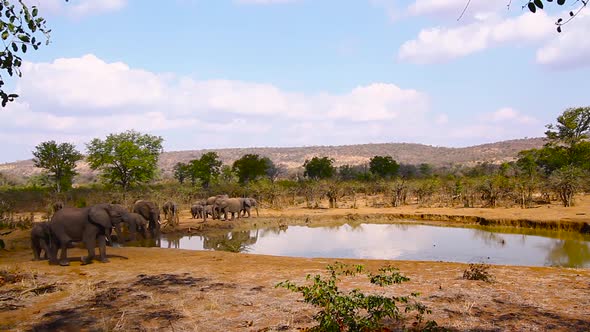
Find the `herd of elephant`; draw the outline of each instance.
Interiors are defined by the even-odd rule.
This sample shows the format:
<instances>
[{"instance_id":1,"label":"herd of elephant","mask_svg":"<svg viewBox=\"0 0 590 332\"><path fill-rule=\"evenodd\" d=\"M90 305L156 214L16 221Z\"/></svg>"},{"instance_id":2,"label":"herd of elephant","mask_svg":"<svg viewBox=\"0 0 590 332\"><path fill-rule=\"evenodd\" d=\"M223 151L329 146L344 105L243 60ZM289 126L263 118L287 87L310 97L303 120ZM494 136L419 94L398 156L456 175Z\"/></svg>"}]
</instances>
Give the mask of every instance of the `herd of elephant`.
<instances>
[{"instance_id":1,"label":"herd of elephant","mask_svg":"<svg viewBox=\"0 0 590 332\"><path fill-rule=\"evenodd\" d=\"M106 244L111 241L111 234L113 227L117 235L117 241L121 243L125 241L122 231L123 224L127 229L131 240L136 240L138 232L145 238L159 239L162 221L160 217L160 210L154 202L143 200L139 200L134 203L131 212L121 204L97 204L89 207L79 208L72 208L64 207L63 203L56 203L53 207L55 212L48 222L35 223L31 231L31 245L33 252L34 260L40 260L42 251L50 264L69 265L67 250L75 242L82 242L88 251L88 256L82 257L82 264L90 264L95 257L95 249L98 244L100 262L109 262L106 253ZM226 221L231 213L232 221L237 213L237 219L242 215L249 217L251 208L255 208L258 216L257 201L252 198L231 198L226 195L217 195L192 205L191 214L193 218L202 218L206 221L208 216L214 219L219 219L223 215ZM165 202L162 208L165 218L173 223L178 223L178 206L172 202ZM60 254L58 259L58 249Z\"/></svg>"}]
</instances>

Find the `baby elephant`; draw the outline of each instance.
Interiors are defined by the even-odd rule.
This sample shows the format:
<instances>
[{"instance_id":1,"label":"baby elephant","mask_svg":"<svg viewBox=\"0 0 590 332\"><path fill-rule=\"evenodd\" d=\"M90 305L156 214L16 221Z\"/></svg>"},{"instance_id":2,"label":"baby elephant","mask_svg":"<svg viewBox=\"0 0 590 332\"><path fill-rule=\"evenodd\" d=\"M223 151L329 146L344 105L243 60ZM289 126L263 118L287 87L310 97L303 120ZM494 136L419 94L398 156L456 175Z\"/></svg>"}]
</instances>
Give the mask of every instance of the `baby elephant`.
<instances>
[{"instance_id":1,"label":"baby elephant","mask_svg":"<svg viewBox=\"0 0 590 332\"><path fill-rule=\"evenodd\" d=\"M147 238L148 230L148 222L142 215L135 213L131 213L127 212L122 214L122 221L127 227L129 233L131 237L131 241L136 241L137 239L136 234L139 233L145 238ZM120 242L124 243L126 241L121 237Z\"/></svg>"},{"instance_id":2,"label":"baby elephant","mask_svg":"<svg viewBox=\"0 0 590 332\"><path fill-rule=\"evenodd\" d=\"M51 245L51 236L50 229L47 222L38 222L33 225L31 232L31 247L33 251L33 260L48 259L49 252ZM41 258L41 253L43 250L43 258Z\"/></svg>"},{"instance_id":3,"label":"baby elephant","mask_svg":"<svg viewBox=\"0 0 590 332\"><path fill-rule=\"evenodd\" d=\"M198 218L203 218L203 213L204 209L203 205L199 204L195 204L191 206L191 214L193 219Z\"/></svg>"}]
</instances>

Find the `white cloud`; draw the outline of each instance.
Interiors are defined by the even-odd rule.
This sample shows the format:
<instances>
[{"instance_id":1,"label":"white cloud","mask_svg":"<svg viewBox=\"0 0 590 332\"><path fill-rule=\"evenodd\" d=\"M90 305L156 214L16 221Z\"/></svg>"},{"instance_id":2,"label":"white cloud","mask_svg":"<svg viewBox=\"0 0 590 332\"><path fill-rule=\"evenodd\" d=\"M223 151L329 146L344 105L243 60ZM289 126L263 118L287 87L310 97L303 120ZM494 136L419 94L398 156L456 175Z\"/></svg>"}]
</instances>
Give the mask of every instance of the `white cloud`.
<instances>
[{"instance_id":1,"label":"white cloud","mask_svg":"<svg viewBox=\"0 0 590 332\"><path fill-rule=\"evenodd\" d=\"M563 32L559 34L553 39L547 43L537 51L536 58L537 63L556 68L575 68L590 65L590 38L587 37L590 30L590 14L587 10L583 10L575 19L563 27ZM563 17L567 17L565 14Z\"/></svg>"},{"instance_id":2,"label":"white cloud","mask_svg":"<svg viewBox=\"0 0 590 332\"><path fill-rule=\"evenodd\" d=\"M401 88L393 84L377 83L357 87L343 94L317 93L305 93L285 91L271 84L226 80L198 80L188 77L179 77L169 74L159 74L131 67L121 62L108 63L93 55L86 55L79 58L58 59L50 63L26 63L22 65L23 77L17 81L17 92L21 97L0 114L0 131L18 133L24 137L19 143L31 145L39 143L39 138L69 137L80 145L91 138L131 129L163 135L173 149L232 146L314 144L347 144L396 140L402 137L418 137L423 134L422 129L431 125L429 97L420 91ZM27 132L36 132L29 139Z\"/></svg>"},{"instance_id":3,"label":"white cloud","mask_svg":"<svg viewBox=\"0 0 590 332\"><path fill-rule=\"evenodd\" d=\"M67 3L63 0L25 0L26 4L31 6L34 5L39 7L42 13L46 11L52 13L56 13L74 17L79 17L91 15L95 15L107 12L117 11L123 8L127 5L127 0L79 0L67 2Z\"/></svg>"},{"instance_id":4,"label":"white cloud","mask_svg":"<svg viewBox=\"0 0 590 332\"><path fill-rule=\"evenodd\" d=\"M457 125L456 122L449 131L450 138L459 139L471 138L471 139L490 142L497 141L509 138L536 137L542 135L543 130L543 126L540 126L540 121L534 117L523 113L510 107L504 107L495 111L478 115L476 119L463 124Z\"/></svg>"},{"instance_id":5,"label":"white cloud","mask_svg":"<svg viewBox=\"0 0 590 332\"><path fill-rule=\"evenodd\" d=\"M525 115L514 109L509 107L499 108L497 111L484 115L483 119L498 123L501 122L508 122L526 124L536 124L538 121L533 117Z\"/></svg>"},{"instance_id":6,"label":"white cloud","mask_svg":"<svg viewBox=\"0 0 590 332\"><path fill-rule=\"evenodd\" d=\"M460 16L468 2L467 0L417 0L409 6L408 5L407 11L409 15L414 16L428 15L433 16L442 16L446 18L457 18ZM492 1L481 0L477 1L471 1L468 6L465 13L468 17L483 17L489 15L490 12L496 12L502 9L506 9L506 4L501 1Z\"/></svg>"},{"instance_id":7,"label":"white cloud","mask_svg":"<svg viewBox=\"0 0 590 332\"><path fill-rule=\"evenodd\" d=\"M514 18L500 19L494 17L454 28L442 28L438 27L421 30L416 39L405 42L400 48L398 54L398 60L416 63L436 63L443 62L477 52L492 47L513 43L523 44L528 42L541 41L549 38L554 32L554 20L541 11L535 14L527 13Z\"/></svg>"}]
</instances>

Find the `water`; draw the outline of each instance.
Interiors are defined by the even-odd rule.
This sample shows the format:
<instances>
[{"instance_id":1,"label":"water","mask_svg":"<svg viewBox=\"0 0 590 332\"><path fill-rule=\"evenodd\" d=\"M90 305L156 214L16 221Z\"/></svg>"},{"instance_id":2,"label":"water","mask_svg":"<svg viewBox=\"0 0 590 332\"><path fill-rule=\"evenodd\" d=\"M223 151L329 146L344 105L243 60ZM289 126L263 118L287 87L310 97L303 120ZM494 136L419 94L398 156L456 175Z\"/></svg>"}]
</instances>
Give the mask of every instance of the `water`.
<instances>
[{"instance_id":1,"label":"water","mask_svg":"<svg viewBox=\"0 0 590 332\"><path fill-rule=\"evenodd\" d=\"M270 228L257 230L220 232L197 236L185 236L178 238L162 238L161 247L200 250L218 250L282 256L379 259L456 262L472 263L481 262L493 264L542 266L590 267L590 236L566 232L537 231L528 229L510 229L524 234L514 234L506 233L507 229L501 230L489 228L461 228L411 224L361 224L353 226L346 224L341 226L321 227L290 226L286 229Z\"/></svg>"}]
</instances>

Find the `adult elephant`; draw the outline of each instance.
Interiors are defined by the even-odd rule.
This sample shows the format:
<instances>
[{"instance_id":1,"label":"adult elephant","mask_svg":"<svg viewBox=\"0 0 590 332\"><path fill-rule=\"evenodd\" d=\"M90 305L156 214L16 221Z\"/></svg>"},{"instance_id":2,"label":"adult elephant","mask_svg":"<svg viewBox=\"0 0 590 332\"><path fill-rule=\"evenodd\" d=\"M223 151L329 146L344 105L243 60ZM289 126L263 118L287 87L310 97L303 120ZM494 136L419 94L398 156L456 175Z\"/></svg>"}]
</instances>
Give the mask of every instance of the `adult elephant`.
<instances>
[{"instance_id":1,"label":"adult elephant","mask_svg":"<svg viewBox=\"0 0 590 332\"><path fill-rule=\"evenodd\" d=\"M218 210L220 215L223 214L225 220L228 220L228 214L231 214L231 220L235 220L234 219L236 213L239 220L241 211L243 210L245 201L244 198L221 198L216 200L215 204L214 209Z\"/></svg>"},{"instance_id":2,"label":"adult elephant","mask_svg":"<svg viewBox=\"0 0 590 332\"><path fill-rule=\"evenodd\" d=\"M217 209L217 204L215 203L219 200L225 199L229 199L229 197L226 193L222 195L218 195L209 197L206 201L206 205L211 205L213 210L212 219L219 219L220 217L220 212L222 212Z\"/></svg>"},{"instance_id":3,"label":"adult elephant","mask_svg":"<svg viewBox=\"0 0 590 332\"><path fill-rule=\"evenodd\" d=\"M127 213L122 214L122 222L125 224L130 235L130 240L134 242L137 238L137 233L141 234L144 238L148 238L148 230L149 222L140 214L131 212L131 213L127 212ZM122 244L126 241L122 236L120 240Z\"/></svg>"},{"instance_id":4,"label":"adult elephant","mask_svg":"<svg viewBox=\"0 0 590 332\"><path fill-rule=\"evenodd\" d=\"M93 206L84 208L63 208L55 213L48 224L55 247L50 249L50 263L54 264L58 263L63 266L69 265L67 258L67 247L72 242L83 242L88 252L88 256L82 258L83 264L89 264L95 256L95 248L98 242L101 262L108 262L106 255L106 241L110 238L110 234L113 227L120 229L120 224L122 220L122 214L126 212L120 205L112 204L98 204ZM61 249L59 262L57 258L57 248Z\"/></svg>"},{"instance_id":5,"label":"adult elephant","mask_svg":"<svg viewBox=\"0 0 590 332\"><path fill-rule=\"evenodd\" d=\"M39 222L34 224L31 230L31 246L33 253L33 260L48 259L50 254L50 246L52 245L50 228L47 222ZM40 256L43 251L43 257Z\"/></svg>"},{"instance_id":6,"label":"adult elephant","mask_svg":"<svg viewBox=\"0 0 590 332\"><path fill-rule=\"evenodd\" d=\"M153 239L159 235L160 229L160 214L158 206L154 202L143 200L139 200L135 202L133 208L133 212L139 214L143 217L148 221L148 228Z\"/></svg>"},{"instance_id":7,"label":"adult elephant","mask_svg":"<svg viewBox=\"0 0 590 332\"><path fill-rule=\"evenodd\" d=\"M244 205L242 211L242 216L248 218L250 218L251 214L250 213L251 208L255 208L257 218L259 215L259 213L256 199L247 197L248 198L244 198ZM246 216L247 213L247 217Z\"/></svg>"}]
</instances>

